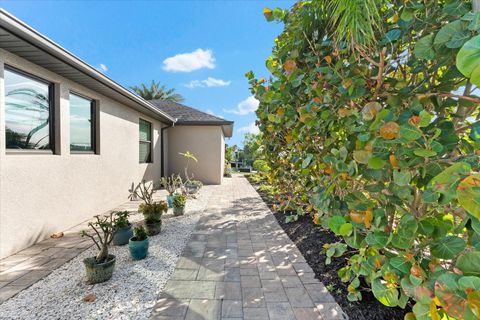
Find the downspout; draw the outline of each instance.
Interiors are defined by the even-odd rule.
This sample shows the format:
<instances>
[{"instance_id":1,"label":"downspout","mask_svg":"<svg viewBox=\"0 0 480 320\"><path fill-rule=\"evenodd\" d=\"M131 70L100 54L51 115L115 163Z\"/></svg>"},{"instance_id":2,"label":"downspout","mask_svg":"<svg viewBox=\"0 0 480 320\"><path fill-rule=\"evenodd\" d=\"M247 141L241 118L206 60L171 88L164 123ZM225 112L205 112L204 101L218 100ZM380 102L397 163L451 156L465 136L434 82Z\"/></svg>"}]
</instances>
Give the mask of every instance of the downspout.
<instances>
[{"instance_id":1,"label":"downspout","mask_svg":"<svg viewBox=\"0 0 480 320\"><path fill-rule=\"evenodd\" d=\"M165 130L174 126L174 125L177 120L176 118L175 121L171 123L171 125L161 128L161 138L160 136L161 142L161 177L164 177L165 173L164 171L165 171L164 155L165 151L164 134L164 130Z\"/></svg>"}]
</instances>

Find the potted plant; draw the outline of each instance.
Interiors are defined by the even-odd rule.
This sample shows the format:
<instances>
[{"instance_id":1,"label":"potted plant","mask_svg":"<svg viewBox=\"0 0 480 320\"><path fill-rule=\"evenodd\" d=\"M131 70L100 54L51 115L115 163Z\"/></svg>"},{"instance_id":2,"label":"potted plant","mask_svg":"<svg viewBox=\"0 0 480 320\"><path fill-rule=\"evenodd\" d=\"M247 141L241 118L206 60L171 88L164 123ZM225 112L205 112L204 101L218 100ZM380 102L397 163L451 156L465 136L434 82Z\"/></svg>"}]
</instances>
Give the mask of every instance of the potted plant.
<instances>
[{"instance_id":1,"label":"potted plant","mask_svg":"<svg viewBox=\"0 0 480 320\"><path fill-rule=\"evenodd\" d=\"M128 219L130 214L128 211L120 211L114 213L116 217L115 219L113 241L111 242L115 245L124 245L128 244L129 240L133 235L132 226Z\"/></svg>"},{"instance_id":2,"label":"potted plant","mask_svg":"<svg viewBox=\"0 0 480 320\"><path fill-rule=\"evenodd\" d=\"M148 238L147 233L143 226L139 226L134 228L134 236L129 239L129 249L131 256L133 260L141 260L145 258L148 254L149 242Z\"/></svg>"},{"instance_id":3,"label":"potted plant","mask_svg":"<svg viewBox=\"0 0 480 320\"><path fill-rule=\"evenodd\" d=\"M175 216L183 215L185 211L186 200L186 196L182 194L178 194L180 195L175 195L175 197L173 203L173 211Z\"/></svg>"},{"instance_id":4,"label":"potted plant","mask_svg":"<svg viewBox=\"0 0 480 320\"><path fill-rule=\"evenodd\" d=\"M175 191L181 186L182 182L181 176L172 174L170 177L162 177L161 179L161 183L164 187L167 192L168 192L167 199L168 207L171 208L173 207L173 203L174 195Z\"/></svg>"},{"instance_id":5,"label":"potted plant","mask_svg":"<svg viewBox=\"0 0 480 320\"><path fill-rule=\"evenodd\" d=\"M194 194L198 192L201 188L203 185L204 184L200 181L198 180L189 180L185 185L186 189L188 194Z\"/></svg>"},{"instance_id":6,"label":"potted plant","mask_svg":"<svg viewBox=\"0 0 480 320\"><path fill-rule=\"evenodd\" d=\"M168 206L165 201L161 201L155 202L153 199L153 186L151 183L147 185L144 180L143 182L139 184L138 192L137 196L145 202L139 205L139 212L143 214L144 217L145 227L148 235L151 236L159 234L161 230L162 220L162 214L168 210Z\"/></svg>"},{"instance_id":7,"label":"potted plant","mask_svg":"<svg viewBox=\"0 0 480 320\"><path fill-rule=\"evenodd\" d=\"M99 251L95 257L88 257L83 260L86 270L87 281L92 284L99 283L109 280L112 276L116 259L114 255L109 254L108 247L113 238L114 228L115 221L113 217L114 212L112 212L108 215L104 216L95 216L96 221L88 223L88 226L94 231L93 235L84 230L81 233L82 237L85 236L91 238Z\"/></svg>"}]
</instances>

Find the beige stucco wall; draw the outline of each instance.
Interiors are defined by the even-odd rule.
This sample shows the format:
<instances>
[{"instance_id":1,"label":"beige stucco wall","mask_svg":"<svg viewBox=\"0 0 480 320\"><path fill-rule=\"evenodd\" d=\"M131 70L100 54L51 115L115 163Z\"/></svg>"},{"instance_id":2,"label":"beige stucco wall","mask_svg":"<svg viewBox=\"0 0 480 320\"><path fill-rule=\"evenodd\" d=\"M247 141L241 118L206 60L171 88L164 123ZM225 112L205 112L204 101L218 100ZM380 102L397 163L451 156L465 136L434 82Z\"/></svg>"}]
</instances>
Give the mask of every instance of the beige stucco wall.
<instances>
[{"instance_id":1,"label":"beige stucco wall","mask_svg":"<svg viewBox=\"0 0 480 320\"><path fill-rule=\"evenodd\" d=\"M185 158L178 154L181 152L190 151L198 158L198 164L190 160L189 171L190 176L193 172L194 178L201 181L205 184L221 184L223 179L224 157L224 140L221 126L183 126L179 125L165 130L168 132L168 172L170 174L175 173L183 175L184 169L186 162Z\"/></svg>"},{"instance_id":2,"label":"beige stucco wall","mask_svg":"<svg viewBox=\"0 0 480 320\"><path fill-rule=\"evenodd\" d=\"M160 164L161 154L160 131L163 124L117 102L94 92L31 63L0 48L0 258L18 251L39 240L47 237L52 233L75 225L97 214L103 213L128 200L128 190L133 182L156 180L160 177ZM57 100L60 106L57 110L56 133L58 154L7 154L5 148L5 140L3 63L33 74L55 83L57 89ZM70 154L69 145L69 90L98 100L99 114L99 154ZM153 123L153 164L139 164L139 133L138 122L140 117Z\"/></svg>"}]
</instances>

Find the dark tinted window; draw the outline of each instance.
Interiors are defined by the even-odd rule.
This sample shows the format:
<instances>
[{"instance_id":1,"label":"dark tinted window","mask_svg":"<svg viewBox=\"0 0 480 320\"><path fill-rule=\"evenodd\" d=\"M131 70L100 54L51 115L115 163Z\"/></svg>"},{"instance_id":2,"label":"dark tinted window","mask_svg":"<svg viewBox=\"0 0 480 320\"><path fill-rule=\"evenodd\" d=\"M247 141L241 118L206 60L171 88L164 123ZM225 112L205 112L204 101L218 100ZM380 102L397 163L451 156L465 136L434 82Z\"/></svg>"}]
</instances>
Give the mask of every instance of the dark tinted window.
<instances>
[{"instance_id":1,"label":"dark tinted window","mask_svg":"<svg viewBox=\"0 0 480 320\"><path fill-rule=\"evenodd\" d=\"M146 163L151 162L151 143L152 145L151 136L151 123L141 119L139 121L139 159L140 163Z\"/></svg>"}]
</instances>

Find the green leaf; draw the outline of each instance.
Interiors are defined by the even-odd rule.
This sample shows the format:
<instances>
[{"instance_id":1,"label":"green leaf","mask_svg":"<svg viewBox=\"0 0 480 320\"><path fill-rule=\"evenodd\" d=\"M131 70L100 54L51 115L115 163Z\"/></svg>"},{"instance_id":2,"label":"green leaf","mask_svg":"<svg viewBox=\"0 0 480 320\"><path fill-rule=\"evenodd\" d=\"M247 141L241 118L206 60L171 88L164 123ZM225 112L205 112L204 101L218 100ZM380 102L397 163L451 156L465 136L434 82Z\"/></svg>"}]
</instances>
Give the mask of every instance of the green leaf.
<instances>
[{"instance_id":1,"label":"green leaf","mask_svg":"<svg viewBox=\"0 0 480 320\"><path fill-rule=\"evenodd\" d=\"M302 164L302 169L303 169L307 168L310 164L314 156L312 155L314 154L307 154L307 155L303 161Z\"/></svg>"},{"instance_id":2,"label":"green leaf","mask_svg":"<svg viewBox=\"0 0 480 320\"><path fill-rule=\"evenodd\" d=\"M399 186L406 186L409 184L412 177L410 171L406 170L399 170L401 171L394 170L393 173L393 179L395 184Z\"/></svg>"},{"instance_id":3,"label":"green leaf","mask_svg":"<svg viewBox=\"0 0 480 320\"><path fill-rule=\"evenodd\" d=\"M397 306L398 304L399 297L399 293L397 289L395 288L390 288L383 284L380 279L375 279L372 283L372 291L374 295L380 302L386 306L393 307Z\"/></svg>"},{"instance_id":4,"label":"green leaf","mask_svg":"<svg viewBox=\"0 0 480 320\"><path fill-rule=\"evenodd\" d=\"M355 150L353 153L353 157L356 162L363 164L367 164L368 162L368 161L372 155L373 154L369 151L363 150Z\"/></svg>"},{"instance_id":5,"label":"green leaf","mask_svg":"<svg viewBox=\"0 0 480 320\"><path fill-rule=\"evenodd\" d=\"M458 162L447 168L433 178L429 183L429 188L436 192L443 194L445 198L449 201L456 197L456 191L455 189L457 185L465 176L469 174L471 170L471 166L467 163L463 162Z\"/></svg>"},{"instance_id":6,"label":"green leaf","mask_svg":"<svg viewBox=\"0 0 480 320\"><path fill-rule=\"evenodd\" d=\"M332 217L328 219L328 226L335 234L339 234L341 226L346 223L346 221L344 217L340 216L332 216Z\"/></svg>"},{"instance_id":7,"label":"green leaf","mask_svg":"<svg viewBox=\"0 0 480 320\"><path fill-rule=\"evenodd\" d=\"M447 44L451 39L455 33L462 32L463 30L462 23L459 19L449 23L443 26L437 34L434 40L434 44L438 46L442 46Z\"/></svg>"},{"instance_id":8,"label":"green leaf","mask_svg":"<svg viewBox=\"0 0 480 320\"><path fill-rule=\"evenodd\" d=\"M422 110L419 115L420 117L419 127L425 127L429 125L433 117L434 116L430 113L424 110Z\"/></svg>"},{"instance_id":9,"label":"green leaf","mask_svg":"<svg viewBox=\"0 0 480 320\"><path fill-rule=\"evenodd\" d=\"M338 233L342 236L349 236L352 232L353 227L351 223L346 223L342 225L341 225Z\"/></svg>"},{"instance_id":10,"label":"green leaf","mask_svg":"<svg viewBox=\"0 0 480 320\"><path fill-rule=\"evenodd\" d=\"M423 304L417 303L413 306L412 310L415 315L415 320L431 320L430 313L430 308L428 304Z\"/></svg>"},{"instance_id":11,"label":"green leaf","mask_svg":"<svg viewBox=\"0 0 480 320\"><path fill-rule=\"evenodd\" d=\"M389 30L385 35L385 40L389 42L393 42L399 39L401 35L401 33L400 29L391 29L393 30Z\"/></svg>"},{"instance_id":12,"label":"green leaf","mask_svg":"<svg viewBox=\"0 0 480 320\"><path fill-rule=\"evenodd\" d=\"M456 263L456 267L462 271L464 275L469 276L473 276L480 277L480 251L472 251L463 254L459 256Z\"/></svg>"},{"instance_id":13,"label":"green leaf","mask_svg":"<svg viewBox=\"0 0 480 320\"><path fill-rule=\"evenodd\" d=\"M403 257L399 256L390 259L390 262L391 266L405 274L409 274L412 266L412 264Z\"/></svg>"},{"instance_id":14,"label":"green leaf","mask_svg":"<svg viewBox=\"0 0 480 320\"><path fill-rule=\"evenodd\" d=\"M432 150L422 149L418 148L413 151L415 155L425 158L436 156L437 154L436 152Z\"/></svg>"},{"instance_id":15,"label":"green leaf","mask_svg":"<svg viewBox=\"0 0 480 320\"><path fill-rule=\"evenodd\" d=\"M465 249L465 241L457 236L447 236L437 241L430 247L432 255L437 258L444 259L452 259Z\"/></svg>"},{"instance_id":16,"label":"green leaf","mask_svg":"<svg viewBox=\"0 0 480 320\"><path fill-rule=\"evenodd\" d=\"M444 13L453 16L460 16L465 14L469 11L469 7L463 1L455 0L457 1L452 1L444 5L442 11Z\"/></svg>"},{"instance_id":17,"label":"green leaf","mask_svg":"<svg viewBox=\"0 0 480 320\"><path fill-rule=\"evenodd\" d=\"M435 57L435 52L433 49L433 43L434 35L430 34L418 40L415 45L414 49L414 53L416 57L420 59L433 60Z\"/></svg>"},{"instance_id":18,"label":"green leaf","mask_svg":"<svg viewBox=\"0 0 480 320\"><path fill-rule=\"evenodd\" d=\"M467 177L461 181L457 188L456 192L459 204L468 212L472 215L478 219L480 219L480 174L475 174Z\"/></svg>"},{"instance_id":19,"label":"green leaf","mask_svg":"<svg viewBox=\"0 0 480 320\"><path fill-rule=\"evenodd\" d=\"M459 71L468 78L469 78L471 82L477 86L480 86L480 35L477 35L465 43L460 50L457 55L456 60L456 65Z\"/></svg>"},{"instance_id":20,"label":"green leaf","mask_svg":"<svg viewBox=\"0 0 480 320\"><path fill-rule=\"evenodd\" d=\"M458 32L454 33L450 40L446 43L446 47L453 49L459 48L463 46L463 45L470 37L470 33L467 31L461 31L463 32Z\"/></svg>"},{"instance_id":21,"label":"green leaf","mask_svg":"<svg viewBox=\"0 0 480 320\"><path fill-rule=\"evenodd\" d=\"M406 21L410 21L412 20L414 16L412 11L410 10L404 9L401 14L400 17L402 20Z\"/></svg>"},{"instance_id":22,"label":"green leaf","mask_svg":"<svg viewBox=\"0 0 480 320\"><path fill-rule=\"evenodd\" d=\"M414 126L407 124L409 125L402 125L400 128L400 136L405 139L410 141L414 141L422 137L422 133L419 129Z\"/></svg>"},{"instance_id":23,"label":"green leaf","mask_svg":"<svg viewBox=\"0 0 480 320\"><path fill-rule=\"evenodd\" d=\"M474 140L475 141L480 141L480 121L477 121L472 125L471 130L469 135L470 139Z\"/></svg>"},{"instance_id":24,"label":"green leaf","mask_svg":"<svg viewBox=\"0 0 480 320\"><path fill-rule=\"evenodd\" d=\"M372 169L380 169L382 168L386 165L386 161L380 158L376 157L372 157L368 159L368 167Z\"/></svg>"},{"instance_id":25,"label":"green leaf","mask_svg":"<svg viewBox=\"0 0 480 320\"><path fill-rule=\"evenodd\" d=\"M471 276L463 276L458 280L458 284L460 288L460 289L464 290L469 288L472 289L476 290L480 290L480 279L479 277Z\"/></svg>"},{"instance_id":26,"label":"green leaf","mask_svg":"<svg viewBox=\"0 0 480 320\"><path fill-rule=\"evenodd\" d=\"M367 244L378 249L386 247L390 240L390 235L382 231L377 231L373 232L369 232L364 240L368 243Z\"/></svg>"},{"instance_id":27,"label":"green leaf","mask_svg":"<svg viewBox=\"0 0 480 320\"><path fill-rule=\"evenodd\" d=\"M427 203L432 203L437 202L440 196L440 194L436 192L431 189L427 189L423 192L422 196L422 200Z\"/></svg>"}]
</instances>

